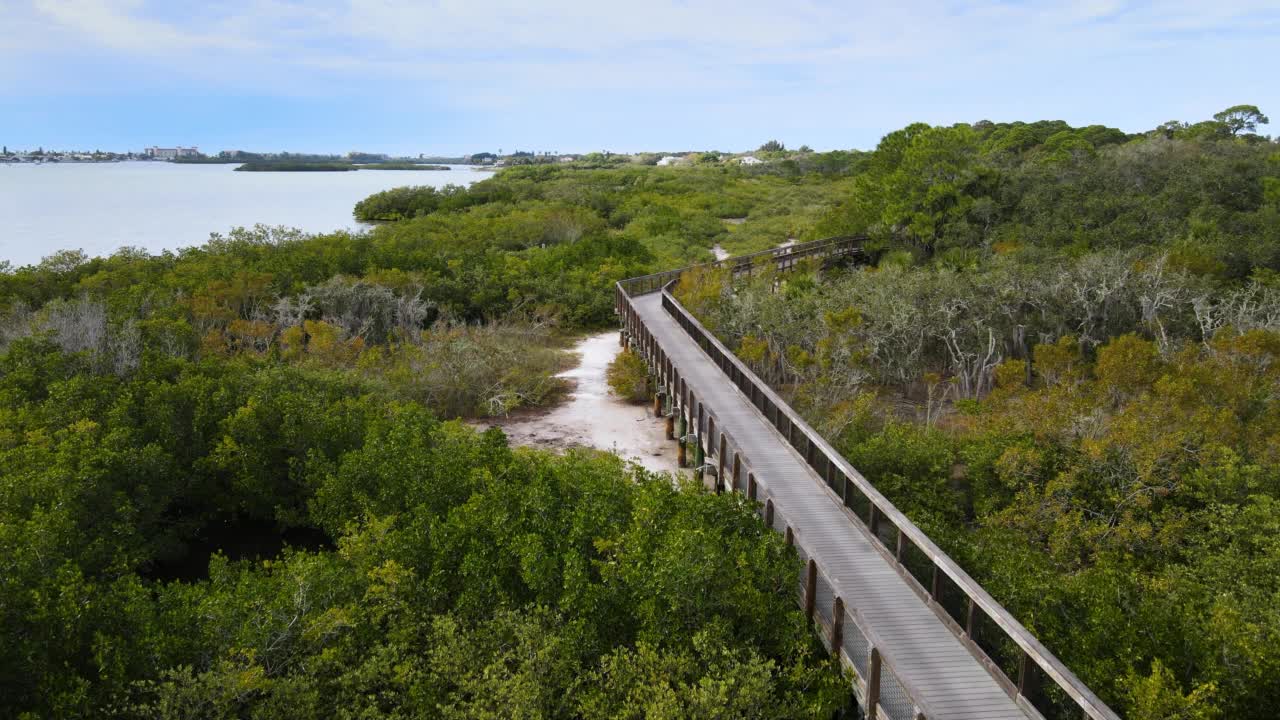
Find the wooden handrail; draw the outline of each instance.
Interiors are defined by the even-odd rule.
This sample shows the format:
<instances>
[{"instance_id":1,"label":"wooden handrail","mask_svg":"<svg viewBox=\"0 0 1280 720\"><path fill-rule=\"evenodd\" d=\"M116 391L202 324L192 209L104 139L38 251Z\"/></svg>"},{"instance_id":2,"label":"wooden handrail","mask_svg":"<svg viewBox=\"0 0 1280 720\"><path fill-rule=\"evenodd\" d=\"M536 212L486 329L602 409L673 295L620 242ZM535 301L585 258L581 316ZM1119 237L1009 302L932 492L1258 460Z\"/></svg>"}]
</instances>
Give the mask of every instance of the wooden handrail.
<instances>
[{"instance_id":1,"label":"wooden handrail","mask_svg":"<svg viewBox=\"0 0 1280 720\"><path fill-rule=\"evenodd\" d=\"M764 417L769 418L769 405L773 405L773 424L778 428L786 419L788 443L798 445L797 434L811 451L802 454L808 464L822 476L819 466L834 467L867 498L880 522L889 522L898 532L900 538L905 536L928 558L932 566L949 578L974 607L981 609L1011 641L1093 720L1119 720L1119 716L1100 699L1063 663L885 497L795 411L676 300L671 291L683 273L695 267L748 267L761 257L784 258L815 255L831 247L849 245L848 253L855 250L852 244L860 239L851 237L820 240L621 281L616 286L619 310L635 311L630 305L630 295L661 291L663 308L724 370L727 363L749 388L753 403L758 394ZM999 670L1012 696L1019 697L1019 686ZM922 591L937 602L937 580L931 587ZM911 577L902 564L899 552L897 558L889 557L907 577ZM891 662L881 643L877 643L886 663Z\"/></svg>"}]
</instances>

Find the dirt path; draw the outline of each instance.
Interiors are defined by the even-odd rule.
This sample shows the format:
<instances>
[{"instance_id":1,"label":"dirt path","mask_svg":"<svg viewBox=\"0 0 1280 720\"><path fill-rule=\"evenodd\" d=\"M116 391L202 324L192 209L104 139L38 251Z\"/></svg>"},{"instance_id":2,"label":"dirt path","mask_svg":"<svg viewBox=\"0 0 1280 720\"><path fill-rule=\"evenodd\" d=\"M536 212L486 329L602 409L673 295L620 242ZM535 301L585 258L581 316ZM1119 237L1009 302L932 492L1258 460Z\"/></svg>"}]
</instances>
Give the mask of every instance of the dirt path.
<instances>
[{"instance_id":1,"label":"dirt path","mask_svg":"<svg viewBox=\"0 0 1280 720\"><path fill-rule=\"evenodd\" d=\"M675 442L665 440L663 423L653 416L651 407L625 403L612 396L605 381L605 369L620 350L617 330L582 339L573 349L582 358L576 367L559 375L574 382L575 387L567 401L548 411L532 415L493 420L483 424L501 427L512 444L558 450L574 447L590 447L611 451L652 471L677 472Z\"/></svg>"}]
</instances>

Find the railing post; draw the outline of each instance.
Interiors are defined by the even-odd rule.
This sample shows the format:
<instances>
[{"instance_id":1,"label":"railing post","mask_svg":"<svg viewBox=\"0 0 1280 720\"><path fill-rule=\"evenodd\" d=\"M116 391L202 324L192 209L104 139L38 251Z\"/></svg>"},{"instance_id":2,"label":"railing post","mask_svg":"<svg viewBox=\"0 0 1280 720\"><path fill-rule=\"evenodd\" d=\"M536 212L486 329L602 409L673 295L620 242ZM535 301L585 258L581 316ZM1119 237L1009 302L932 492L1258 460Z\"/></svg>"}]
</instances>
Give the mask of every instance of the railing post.
<instances>
[{"instance_id":1,"label":"railing post","mask_svg":"<svg viewBox=\"0 0 1280 720\"><path fill-rule=\"evenodd\" d=\"M845 612L843 599L837 596L834 600L833 604L831 633L830 640L830 646L832 654L838 658L841 650L843 639L844 618Z\"/></svg>"},{"instance_id":2,"label":"railing post","mask_svg":"<svg viewBox=\"0 0 1280 720\"><path fill-rule=\"evenodd\" d=\"M816 582L817 570L816 563L812 558L808 560L807 570L805 600L805 611L807 619L812 622L816 605Z\"/></svg>"},{"instance_id":3,"label":"railing post","mask_svg":"<svg viewBox=\"0 0 1280 720\"><path fill-rule=\"evenodd\" d=\"M727 442L722 430L719 436L719 450L717 454L717 473L716 480L718 493L723 492L725 484L725 472L726 464Z\"/></svg>"},{"instance_id":4,"label":"railing post","mask_svg":"<svg viewBox=\"0 0 1280 720\"><path fill-rule=\"evenodd\" d=\"M976 604L971 596L966 596L966 611L965 634L970 640L974 640L974 631L976 612L977 609Z\"/></svg>"},{"instance_id":5,"label":"railing post","mask_svg":"<svg viewBox=\"0 0 1280 720\"><path fill-rule=\"evenodd\" d=\"M870 653L870 657L867 682L866 699L867 703L866 712L867 720L878 720L878 707L880 691L881 657L878 648L872 646Z\"/></svg>"}]
</instances>

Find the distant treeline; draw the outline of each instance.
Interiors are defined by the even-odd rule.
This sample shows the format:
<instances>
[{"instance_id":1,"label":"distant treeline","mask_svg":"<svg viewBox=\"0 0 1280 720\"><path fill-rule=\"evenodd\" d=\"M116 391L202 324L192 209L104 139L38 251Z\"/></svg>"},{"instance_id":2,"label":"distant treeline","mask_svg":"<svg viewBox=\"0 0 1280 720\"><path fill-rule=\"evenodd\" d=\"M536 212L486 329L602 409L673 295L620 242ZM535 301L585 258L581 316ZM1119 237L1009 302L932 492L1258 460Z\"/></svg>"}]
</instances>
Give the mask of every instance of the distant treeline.
<instances>
[{"instance_id":1,"label":"distant treeline","mask_svg":"<svg viewBox=\"0 0 1280 720\"><path fill-rule=\"evenodd\" d=\"M450 169L447 165L429 164L410 162L391 161L389 162L362 164L356 169L385 170L436 171L446 171Z\"/></svg>"},{"instance_id":2,"label":"distant treeline","mask_svg":"<svg viewBox=\"0 0 1280 720\"><path fill-rule=\"evenodd\" d=\"M449 170L449 166L397 161L357 163L341 161L301 161L300 160L262 160L246 162L236 169L237 171L258 172L341 172L365 169L375 170L444 171Z\"/></svg>"},{"instance_id":3,"label":"distant treeline","mask_svg":"<svg viewBox=\"0 0 1280 720\"><path fill-rule=\"evenodd\" d=\"M359 170L353 163L331 162L266 161L255 161L246 163L237 168L236 171L255 172L342 172Z\"/></svg>"}]
</instances>

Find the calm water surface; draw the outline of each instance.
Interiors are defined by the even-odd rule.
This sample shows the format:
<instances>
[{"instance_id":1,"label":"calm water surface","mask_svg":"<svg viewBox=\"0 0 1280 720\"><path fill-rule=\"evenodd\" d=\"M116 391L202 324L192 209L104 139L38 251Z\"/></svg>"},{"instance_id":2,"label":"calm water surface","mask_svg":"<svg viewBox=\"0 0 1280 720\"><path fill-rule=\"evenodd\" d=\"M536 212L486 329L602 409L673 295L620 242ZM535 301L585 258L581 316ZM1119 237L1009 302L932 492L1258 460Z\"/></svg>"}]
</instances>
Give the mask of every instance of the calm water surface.
<instances>
[{"instance_id":1,"label":"calm water surface","mask_svg":"<svg viewBox=\"0 0 1280 720\"><path fill-rule=\"evenodd\" d=\"M61 249L83 249L89 256L108 255L123 246L139 247L153 253L204 243L212 232L224 233L237 226L284 225L315 233L359 227L352 217L353 204L376 191L407 185L468 185L492 174L457 165L448 171L234 172L235 165L183 165L160 162L126 162L93 164L0 164L0 260L9 260L15 267L38 262L41 258Z\"/></svg>"}]
</instances>

